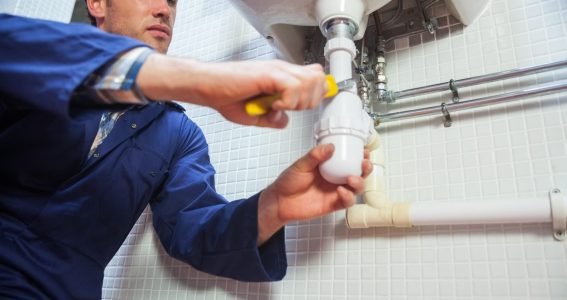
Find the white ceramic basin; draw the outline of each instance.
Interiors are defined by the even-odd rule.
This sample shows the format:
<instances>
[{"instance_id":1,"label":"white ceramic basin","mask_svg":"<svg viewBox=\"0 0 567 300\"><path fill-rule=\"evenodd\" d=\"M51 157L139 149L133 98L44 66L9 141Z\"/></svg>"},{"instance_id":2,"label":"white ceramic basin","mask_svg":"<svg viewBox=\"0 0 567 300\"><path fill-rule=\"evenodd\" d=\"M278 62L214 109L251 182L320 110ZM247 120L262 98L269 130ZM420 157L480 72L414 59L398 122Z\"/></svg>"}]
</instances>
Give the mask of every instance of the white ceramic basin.
<instances>
[{"instance_id":1,"label":"white ceramic basin","mask_svg":"<svg viewBox=\"0 0 567 300\"><path fill-rule=\"evenodd\" d=\"M303 56L306 43L305 37L310 35L317 26L321 27L328 19L338 17L345 17L355 22L359 29L353 40L357 40L363 37L368 21L368 15L389 3L392 0L230 0L233 4L258 32L268 39L280 58L299 63L303 63ZM445 0L449 11L465 25L469 25L477 19L486 8L490 0Z\"/></svg>"},{"instance_id":2,"label":"white ceramic basin","mask_svg":"<svg viewBox=\"0 0 567 300\"><path fill-rule=\"evenodd\" d=\"M303 50L305 46L305 37L311 33L314 26L322 26L329 18L344 17L351 19L357 24L359 29L354 39L356 40L362 38L366 29L369 14L377 10L392 0L264 0L230 0L234 5L258 32L268 39L281 58L299 63L303 63Z\"/></svg>"}]
</instances>

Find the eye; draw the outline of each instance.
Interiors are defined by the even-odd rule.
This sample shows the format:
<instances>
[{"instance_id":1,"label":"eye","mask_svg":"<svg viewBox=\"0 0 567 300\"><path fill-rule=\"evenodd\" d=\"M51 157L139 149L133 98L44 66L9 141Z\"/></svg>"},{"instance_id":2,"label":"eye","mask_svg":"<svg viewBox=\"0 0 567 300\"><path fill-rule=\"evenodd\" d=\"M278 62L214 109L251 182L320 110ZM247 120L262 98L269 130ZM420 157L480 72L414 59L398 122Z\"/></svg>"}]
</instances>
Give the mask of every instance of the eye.
<instances>
[{"instance_id":1,"label":"eye","mask_svg":"<svg viewBox=\"0 0 567 300\"><path fill-rule=\"evenodd\" d=\"M167 1L169 5L174 6L177 4L178 0L169 0Z\"/></svg>"}]
</instances>

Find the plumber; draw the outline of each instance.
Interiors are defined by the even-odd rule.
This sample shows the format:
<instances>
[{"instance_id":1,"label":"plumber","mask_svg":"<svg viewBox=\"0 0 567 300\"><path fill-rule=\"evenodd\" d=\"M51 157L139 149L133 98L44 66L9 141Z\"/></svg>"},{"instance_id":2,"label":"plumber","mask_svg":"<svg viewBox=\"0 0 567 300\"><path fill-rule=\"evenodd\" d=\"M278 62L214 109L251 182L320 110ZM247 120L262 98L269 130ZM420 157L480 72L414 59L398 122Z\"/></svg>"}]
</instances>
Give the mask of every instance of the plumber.
<instances>
[{"instance_id":1,"label":"plumber","mask_svg":"<svg viewBox=\"0 0 567 300\"><path fill-rule=\"evenodd\" d=\"M363 179L371 170L371 164L364 159L361 176L351 176L345 185L334 185L321 178L317 166L332 156L335 147L329 144L316 147L289 167L270 185L250 198L229 202L215 191L214 170L209 160L208 146L201 129L184 114L184 109L170 99L214 108L229 121L241 124L275 128L284 128L288 120L285 111L310 109L318 105L326 91L324 73L320 65L299 66L277 61L206 63L166 56L175 19L177 0L85 0L95 26L57 23L2 14L0 18L0 196L0 298L37 299L100 299L104 270L147 205L152 207L154 227L165 250L172 256L208 273L244 281L264 281L281 280L287 268L283 226L288 222L316 218L350 206L363 189ZM244 104L251 96L282 93L269 115L252 117L245 113Z\"/></svg>"}]
</instances>

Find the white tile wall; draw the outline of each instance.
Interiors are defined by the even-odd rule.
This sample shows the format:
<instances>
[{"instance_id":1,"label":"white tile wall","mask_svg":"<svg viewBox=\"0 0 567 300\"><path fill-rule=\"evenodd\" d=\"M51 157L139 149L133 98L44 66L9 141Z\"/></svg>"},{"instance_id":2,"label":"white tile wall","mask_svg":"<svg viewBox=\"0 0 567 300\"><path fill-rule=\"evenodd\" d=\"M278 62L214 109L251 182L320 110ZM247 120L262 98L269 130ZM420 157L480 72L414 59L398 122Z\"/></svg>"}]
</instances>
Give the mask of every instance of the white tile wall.
<instances>
[{"instance_id":1,"label":"white tile wall","mask_svg":"<svg viewBox=\"0 0 567 300\"><path fill-rule=\"evenodd\" d=\"M40 0L2 0L0 3L0 12L8 13L12 14L25 16L35 18L46 19L63 22L68 22L70 21L75 1L73 0L52 0L48 1Z\"/></svg>"},{"instance_id":2,"label":"white tile wall","mask_svg":"<svg viewBox=\"0 0 567 300\"><path fill-rule=\"evenodd\" d=\"M567 243L553 241L549 224L458 226L437 226L407 229L374 228L362 230L347 230L344 225L344 213L338 213L316 220L293 224L286 228L289 269L285 280L276 283L250 284L208 276L171 259L164 252L152 231L150 212L145 212L105 272L103 299L516 299L567 299ZM391 199L412 201L435 200L497 201L508 198L530 198L545 202L548 188L557 187L567 190L567 96L563 93L500 106L453 114L454 124L452 128L444 128L439 117L387 124L380 128L387 155L388 191ZM398 90L518 67L567 59L567 0L494 0L479 21L465 28L464 32L436 42L400 49L387 54L389 87ZM188 115L202 127L210 144L212 161L217 170L217 189L230 200L250 196L273 180L281 170L312 147L312 128L317 112L293 113L289 127L281 131L241 127L228 123L210 109L188 106ZM170 53L209 61L273 58L273 53L260 36L242 20L226 0L179 1L179 17ZM567 77L566 70L497 83L461 91L467 99ZM65 20L71 14L64 15L52 1L4 1L0 6L1 11ZM447 93L410 100L386 109L390 111L447 101Z\"/></svg>"},{"instance_id":3,"label":"white tile wall","mask_svg":"<svg viewBox=\"0 0 567 300\"><path fill-rule=\"evenodd\" d=\"M121 275L107 275L105 283L105 298L164 298L338 299L567 299L567 244L553 241L549 224L462 226L442 226L408 229L388 229L348 230L344 228L343 212L318 220L287 226L288 274L282 282L267 284L249 284L216 278L194 271L167 258L159 246L142 242L126 244L107 270ZM453 115L454 125L446 130L438 118L388 124L380 129L383 137L388 161L389 193L392 199L413 201L434 200L468 200L472 201L523 198L545 201L548 189L552 187L567 189L567 136L565 94L561 94ZM463 33L440 41L398 50L387 55L391 89L404 89L518 67L567 59L567 1L495 1L478 22L466 28ZM219 191L231 199L249 196L270 182L280 171L312 146L311 129L317 114L313 112L295 113L287 130L279 131L241 127L226 123L212 110L189 106L188 115L202 126L211 146L213 164L218 169L217 184ZM190 14L189 18L180 18L172 53L212 61L230 59L271 58L272 54L266 44L235 12L225 0L186 2L180 12ZM463 90L463 95L470 98L507 91L516 87L567 78L567 72L560 71L547 75L534 76ZM387 109L394 110L446 101L446 95L432 95ZM156 243L148 222L141 222L131 235L132 240L140 237ZM136 278L140 272L153 275L144 279ZM165 281L173 290L162 288Z\"/></svg>"}]
</instances>

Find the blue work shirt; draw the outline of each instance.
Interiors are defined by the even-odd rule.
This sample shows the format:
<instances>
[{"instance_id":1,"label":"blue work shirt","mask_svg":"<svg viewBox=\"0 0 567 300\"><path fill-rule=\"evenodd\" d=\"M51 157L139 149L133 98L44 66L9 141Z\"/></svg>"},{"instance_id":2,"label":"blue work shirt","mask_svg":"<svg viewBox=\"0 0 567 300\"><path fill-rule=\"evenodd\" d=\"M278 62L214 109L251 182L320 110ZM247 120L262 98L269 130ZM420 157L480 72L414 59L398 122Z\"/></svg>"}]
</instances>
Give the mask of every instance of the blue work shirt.
<instances>
[{"instance_id":1,"label":"blue work shirt","mask_svg":"<svg viewBox=\"0 0 567 300\"><path fill-rule=\"evenodd\" d=\"M208 146L200 128L187 117L180 106L174 104L154 103L129 109L117 122L113 130L91 157L87 158L104 109L81 106L83 96L76 92L87 77L128 49L146 46L127 37L105 33L91 26L30 19L0 14L0 298L11 297L30 299L95 299L101 297L104 268L119 248L145 207L150 203L153 213L153 223L162 244L170 255L208 273L245 281L262 281L279 280L285 275L286 263L283 229L258 249L256 245L258 235L257 212L258 196L229 202L214 190L214 170L209 161Z\"/></svg>"}]
</instances>

